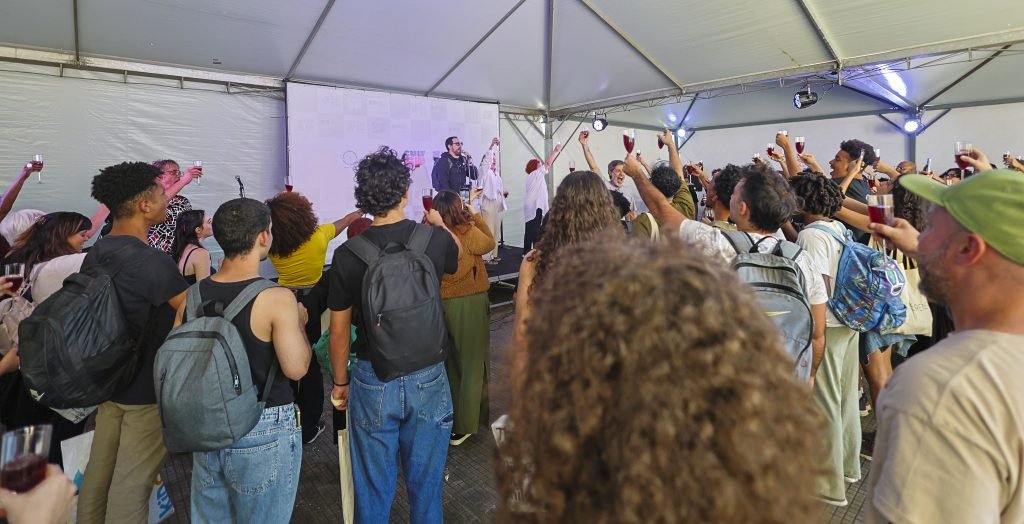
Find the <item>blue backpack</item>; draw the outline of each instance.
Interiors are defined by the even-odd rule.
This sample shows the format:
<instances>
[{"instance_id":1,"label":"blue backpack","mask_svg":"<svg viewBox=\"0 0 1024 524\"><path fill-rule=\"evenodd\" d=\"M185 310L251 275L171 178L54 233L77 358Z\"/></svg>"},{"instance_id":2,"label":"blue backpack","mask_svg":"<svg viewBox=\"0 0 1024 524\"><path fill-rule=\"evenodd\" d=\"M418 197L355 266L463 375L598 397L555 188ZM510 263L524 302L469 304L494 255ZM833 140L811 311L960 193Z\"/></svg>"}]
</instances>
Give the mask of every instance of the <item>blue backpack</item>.
<instances>
[{"instance_id":1,"label":"blue backpack","mask_svg":"<svg viewBox=\"0 0 1024 524\"><path fill-rule=\"evenodd\" d=\"M906 278L897 263L885 254L855 241L850 231L844 227L842 237L827 226L815 223L807 227L825 232L843 245L833 289L833 295L828 304L834 315L845 325L858 332L877 331L886 334L901 326L906 321L906 308L900 297L906 282Z\"/></svg>"}]
</instances>

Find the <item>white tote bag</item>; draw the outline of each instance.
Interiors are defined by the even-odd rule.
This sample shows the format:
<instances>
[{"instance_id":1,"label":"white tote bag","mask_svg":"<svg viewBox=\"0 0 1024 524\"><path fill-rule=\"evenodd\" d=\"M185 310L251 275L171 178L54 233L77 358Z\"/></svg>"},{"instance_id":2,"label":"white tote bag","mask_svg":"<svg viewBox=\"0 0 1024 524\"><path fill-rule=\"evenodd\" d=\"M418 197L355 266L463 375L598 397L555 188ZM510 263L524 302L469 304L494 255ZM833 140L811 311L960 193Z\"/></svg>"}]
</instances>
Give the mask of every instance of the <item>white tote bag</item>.
<instances>
[{"instance_id":1,"label":"white tote bag","mask_svg":"<svg viewBox=\"0 0 1024 524\"><path fill-rule=\"evenodd\" d=\"M911 335L931 336L933 320L930 307L926 298L919 288L920 276L917 261L907 256L901 251L897 251L895 258L902 268L906 278L906 284L900 297L906 308L906 319L902 326L896 329L896 333Z\"/></svg>"}]
</instances>

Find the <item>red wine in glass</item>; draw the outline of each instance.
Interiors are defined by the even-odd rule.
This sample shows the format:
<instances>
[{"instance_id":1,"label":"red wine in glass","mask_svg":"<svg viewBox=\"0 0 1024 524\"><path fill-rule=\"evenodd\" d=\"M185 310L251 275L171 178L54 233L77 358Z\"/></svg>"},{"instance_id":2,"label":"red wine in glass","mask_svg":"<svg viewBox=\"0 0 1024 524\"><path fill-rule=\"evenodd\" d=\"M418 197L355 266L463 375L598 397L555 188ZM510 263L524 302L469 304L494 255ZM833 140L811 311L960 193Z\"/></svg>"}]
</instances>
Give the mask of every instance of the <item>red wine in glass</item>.
<instances>
[{"instance_id":1,"label":"red wine in glass","mask_svg":"<svg viewBox=\"0 0 1024 524\"><path fill-rule=\"evenodd\" d=\"M287 192L292 192L294 187L292 183L292 179L291 176L287 176L285 182L285 188Z\"/></svg>"},{"instance_id":2,"label":"red wine in glass","mask_svg":"<svg viewBox=\"0 0 1024 524\"><path fill-rule=\"evenodd\" d=\"M623 137L623 143L627 154L631 154L634 148L635 144L635 138L631 136L628 132L624 132Z\"/></svg>"},{"instance_id":3,"label":"red wine in glass","mask_svg":"<svg viewBox=\"0 0 1024 524\"><path fill-rule=\"evenodd\" d=\"M433 197L425 194L422 198L422 204L425 211L430 212L432 209L432 205Z\"/></svg>"},{"instance_id":4,"label":"red wine in glass","mask_svg":"<svg viewBox=\"0 0 1024 524\"><path fill-rule=\"evenodd\" d=\"M21 287L24 281L24 276L19 274L13 275L6 275L5 277L7 281L11 284L10 292L17 293Z\"/></svg>"},{"instance_id":5,"label":"red wine in glass","mask_svg":"<svg viewBox=\"0 0 1024 524\"><path fill-rule=\"evenodd\" d=\"M870 223L879 223L889 225L894 221L894 208L890 205L872 205L868 207Z\"/></svg>"},{"instance_id":6,"label":"red wine in glass","mask_svg":"<svg viewBox=\"0 0 1024 524\"><path fill-rule=\"evenodd\" d=\"M798 137L795 141L795 147L798 154L802 154L804 150L805 146L805 141L803 137Z\"/></svg>"},{"instance_id":7,"label":"red wine in glass","mask_svg":"<svg viewBox=\"0 0 1024 524\"><path fill-rule=\"evenodd\" d=\"M970 166L968 162L961 160L961 156L968 156L973 146L969 143L957 141L954 149L955 157L955 161L958 167L962 170L966 169Z\"/></svg>"},{"instance_id":8,"label":"red wine in glass","mask_svg":"<svg viewBox=\"0 0 1024 524\"><path fill-rule=\"evenodd\" d=\"M658 146L659 150L664 148L665 144L660 134L657 138L658 142Z\"/></svg>"},{"instance_id":9,"label":"red wine in glass","mask_svg":"<svg viewBox=\"0 0 1024 524\"><path fill-rule=\"evenodd\" d=\"M17 493L24 493L30 490L44 480L46 474L47 456L37 454L19 457L7 463L0 471L0 486Z\"/></svg>"},{"instance_id":10,"label":"red wine in glass","mask_svg":"<svg viewBox=\"0 0 1024 524\"><path fill-rule=\"evenodd\" d=\"M766 151L769 156L770 158L774 152L774 145L770 144L768 144L766 148Z\"/></svg>"}]
</instances>

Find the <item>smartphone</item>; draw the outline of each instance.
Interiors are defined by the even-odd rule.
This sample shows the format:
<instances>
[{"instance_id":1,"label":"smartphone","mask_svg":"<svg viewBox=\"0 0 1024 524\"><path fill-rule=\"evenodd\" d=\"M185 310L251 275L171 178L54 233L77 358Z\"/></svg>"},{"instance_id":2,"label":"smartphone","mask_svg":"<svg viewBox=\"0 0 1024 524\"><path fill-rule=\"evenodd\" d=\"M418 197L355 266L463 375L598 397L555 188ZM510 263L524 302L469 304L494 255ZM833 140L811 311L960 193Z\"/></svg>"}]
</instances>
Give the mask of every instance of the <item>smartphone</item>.
<instances>
[{"instance_id":1,"label":"smartphone","mask_svg":"<svg viewBox=\"0 0 1024 524\"><path fill-rule=\"evenodd\" d=\"M460 196L464 203L464 204L468 205L470 201L470 195L471 189L468 187L463 187L460 191Z\"/></svg>"},{"instance_id":2,"label":"smartphone","mask_svg":"<svg viewBox=\"0 0 1024 524\"><path fill-rule=\"evenodd\" d=\"M931 167L932 159L929 157L926 162L923 173L930 173L931 171Z\"/></svg>"},{"instance_id":3,"label":"smartphone","mask_svg":"<svg viewBox=\"0 0 1024 524\"><path fill-rule=\"evenodd\" d=\"M865 150L861 149L860 152L858 159L858 168L863 168L863 164L865 156Z\"/></svg>"}]
</instances>

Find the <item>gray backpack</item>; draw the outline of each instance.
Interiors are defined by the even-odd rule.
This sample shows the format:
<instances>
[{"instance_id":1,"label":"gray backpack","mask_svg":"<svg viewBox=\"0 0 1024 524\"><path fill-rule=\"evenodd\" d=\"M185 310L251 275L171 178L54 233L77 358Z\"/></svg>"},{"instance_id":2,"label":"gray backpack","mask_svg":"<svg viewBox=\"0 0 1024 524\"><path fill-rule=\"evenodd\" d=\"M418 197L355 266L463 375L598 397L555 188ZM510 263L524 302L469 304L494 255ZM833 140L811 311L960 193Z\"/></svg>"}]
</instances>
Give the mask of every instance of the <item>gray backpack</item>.
<instances>
[{"instance_id":1,"label":"gray backpack","mask_svg":"<svg viewBox=\"0 0 1024 524\"><path fill-rule=\"evenodd\" d=\"M231 320L261 292L276 285L268 280L260 279L250 284L225 308L221 316L204 316L199 283L188 288L185 313L188 320L170 332L157 354L154 369L154 378L166 449L173 452L213 451L228 448L253 429L259 420L278 369L277 357L273 356L262 399L258 399L244 342Z\"/></svg>"},{"instance_id":2,"label":"gray backpack","mask_svg":"<svg viewBox=\"0 0 1024 524\"><path fill-rule=\"evenodd\" d=\"M737 253L733 266L741 279L753 288L759 305L777 326L785 349L795 363L794 373L799 382L809 382L812 355L811 344L813 333L813 321L809 302L805 293L805 276L795 261L803 250L797 244L780 239L773 251L764 254L758 251L759 243L770 237L763 237L756 244L747 232L720 230Z\"/></svg>"}]
</instances>

